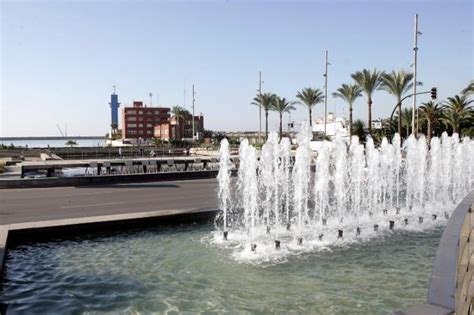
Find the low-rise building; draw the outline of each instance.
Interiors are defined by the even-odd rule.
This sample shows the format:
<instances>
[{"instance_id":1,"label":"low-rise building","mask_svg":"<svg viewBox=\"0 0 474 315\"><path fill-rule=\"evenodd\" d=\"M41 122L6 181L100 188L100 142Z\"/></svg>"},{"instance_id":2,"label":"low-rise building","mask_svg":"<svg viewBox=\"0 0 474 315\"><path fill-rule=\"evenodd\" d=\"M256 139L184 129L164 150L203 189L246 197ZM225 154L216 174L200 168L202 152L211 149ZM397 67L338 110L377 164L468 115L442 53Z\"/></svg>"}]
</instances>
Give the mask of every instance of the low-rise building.
<instances>
[{"instance_id":1,"label":"low-rise building","mask_svg":"<svg viewBox=\"0 0 474 315\"><path fill-rule=\"evenodd\" d=\"M162 123L155 127L155 132L154 136L159 139L167 141L172 140L193 139L193 128L192 124L193 120L193 115L185 115L185 118L178 118L175 116L170 117L169 121ZM194 129L196 135L199 130L204 129L204 118L202 114L194 117Z\"/></svg>"}]
</instances>

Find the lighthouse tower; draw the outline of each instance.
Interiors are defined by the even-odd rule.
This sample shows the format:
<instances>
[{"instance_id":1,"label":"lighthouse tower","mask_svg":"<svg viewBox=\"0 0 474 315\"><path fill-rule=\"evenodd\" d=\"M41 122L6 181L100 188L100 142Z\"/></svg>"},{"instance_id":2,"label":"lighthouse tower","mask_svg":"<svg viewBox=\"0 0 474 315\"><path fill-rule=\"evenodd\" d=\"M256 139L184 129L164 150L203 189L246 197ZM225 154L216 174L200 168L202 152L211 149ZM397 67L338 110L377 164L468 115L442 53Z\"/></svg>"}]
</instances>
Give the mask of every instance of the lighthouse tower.
<instances>
[{"instance_id":1,"label":"lighthouse tower","mask_svg":"<svg viewBox=\"0 0 474 315\"><path fill-rule=\"evenodd\" d=\"M118 101L118 96L115 92L115 85L113 85L113 94L111 94L111 100L110 104L111 112L111 118L110 133L110 137L112 137L112 134L117 132L118 126L118 109L120 105Z\"/></svg>"}]
</instances>

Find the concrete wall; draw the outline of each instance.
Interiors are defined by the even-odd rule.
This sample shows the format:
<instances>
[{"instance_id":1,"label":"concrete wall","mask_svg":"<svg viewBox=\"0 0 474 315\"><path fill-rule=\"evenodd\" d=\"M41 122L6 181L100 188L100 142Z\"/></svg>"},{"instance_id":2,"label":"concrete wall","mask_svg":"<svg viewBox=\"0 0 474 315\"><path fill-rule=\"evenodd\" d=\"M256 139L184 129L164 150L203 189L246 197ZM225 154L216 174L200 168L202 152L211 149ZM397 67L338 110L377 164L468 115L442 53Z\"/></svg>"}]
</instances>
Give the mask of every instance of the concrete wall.
<instances>
[{"instance_id":1,"label":"concrete wall","mask_svg":"<svg viewBox=\"0 0 474 315\"><path fill-rule=\"evenodd\" d=\"M0 181L0 189L5 188L26 188L49 187L75 186L99 184L127 183L134 182L160 181L171 180L187 180L192 179L215 178L218 172L217 170L205 170L203 171L169 172L156 173L111 175L89 176L65 177L59 177L23 179L6 179Z\"/></svg>"},{"instance_id":2,"label":"concrete wall","mask_svg":"<svg viewBox=\"0 0 474 315\"><path fill-rule=\"evenodd\" d=\"M471 238L474 236L474 190L466 196L456 208L452 214L442 235L433 267L428 290L427 303L422 305L415 306L405 311L399 311L392 313L398 315L424 315L473 314L474 310L474 239Z\"/></svg>"}]
</instances>

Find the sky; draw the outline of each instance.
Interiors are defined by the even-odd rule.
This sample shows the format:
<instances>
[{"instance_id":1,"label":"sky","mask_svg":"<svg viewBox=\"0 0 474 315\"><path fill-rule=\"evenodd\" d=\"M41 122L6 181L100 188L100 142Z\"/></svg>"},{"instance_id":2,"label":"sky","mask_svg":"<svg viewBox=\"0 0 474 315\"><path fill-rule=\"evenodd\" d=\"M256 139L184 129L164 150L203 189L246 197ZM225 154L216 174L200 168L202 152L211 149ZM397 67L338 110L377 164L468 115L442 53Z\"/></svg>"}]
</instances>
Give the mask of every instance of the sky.
<instances>
[{"instance_id":1,"label":"sky","mask_svg":"<svg viewBox=\"0 0 474 315\"><path fill-rule=\"evenodd\" d=\"M419 13L419 26L418 77L426 90L437 85L440 100L459 93L474 77L474 43L473 34L474 14L472 1L447 0L389 1L160 1L12 1L0 0L0 136L59 136L56 125L67 126L69 135L104 135L110 127L110 95L114 84L122 107L138 99L150 104L149 93L153 94L152 105L166 106L183 105L190 110L192 84L196 91L195 112L205 114L205 129L230 131L259 130L258 107L250 104L258 89L258 72L262 71L262 92L272 92L294 101L296 92L305 87L324 88L324 51L329 50L328 95L328 111L335 111L337 116L348 116L347 104L330 96L342 83L352 83L350 74L368 67L388 71L410 69L413 57L413 34L414 14ZM374 94L373 118L389 117L396 100L384 91ZM364 96L354 103L354 118L368 119L366 100ZM298 122L307 119L307 109L298 104L290 119ZM278 130L278 114L270 113L269 130ZM315 107L315 116L322 116L324 104ZM419 96L418 102L428 101L430 96ZM285 115L284 124L290 120L289 115Z\"/></svg>"}]
</instances>

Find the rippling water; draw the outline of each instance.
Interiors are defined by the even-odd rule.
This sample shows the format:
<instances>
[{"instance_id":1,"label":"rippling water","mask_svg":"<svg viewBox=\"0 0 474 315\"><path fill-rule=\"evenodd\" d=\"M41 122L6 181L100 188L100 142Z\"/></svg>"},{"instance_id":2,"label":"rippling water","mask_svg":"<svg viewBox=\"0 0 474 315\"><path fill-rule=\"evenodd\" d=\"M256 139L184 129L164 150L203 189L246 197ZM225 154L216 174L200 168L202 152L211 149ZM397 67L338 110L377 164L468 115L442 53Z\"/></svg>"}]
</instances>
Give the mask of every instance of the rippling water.
<instances>
[{"instance_id":1,"label":"rippling water","mask_svg":"<svg viewBox=\"0 0 474 315\"><path fill-rule=\"evenodd\" d=\"M59 240L19 246L8 252L4 281L0 302L8 304L8 314L135 314L222 313L337 314L385 314L392 310L424 302L431 269L441 234L440 228L425 232L400 232L384 238L344 248L334 248L323 252L302 254L280 264L254 264L238 262L232 259L229 251L215 246L210 241L213 227L206 225L186 225L178 227L159 227L142 231L131 231L119 234L93 235L73 240Z\"/></svg>"}]
</instances>

